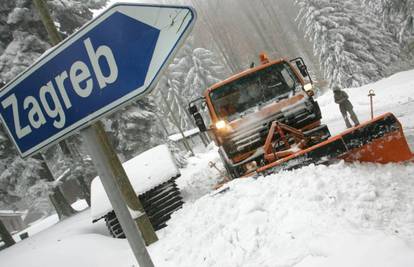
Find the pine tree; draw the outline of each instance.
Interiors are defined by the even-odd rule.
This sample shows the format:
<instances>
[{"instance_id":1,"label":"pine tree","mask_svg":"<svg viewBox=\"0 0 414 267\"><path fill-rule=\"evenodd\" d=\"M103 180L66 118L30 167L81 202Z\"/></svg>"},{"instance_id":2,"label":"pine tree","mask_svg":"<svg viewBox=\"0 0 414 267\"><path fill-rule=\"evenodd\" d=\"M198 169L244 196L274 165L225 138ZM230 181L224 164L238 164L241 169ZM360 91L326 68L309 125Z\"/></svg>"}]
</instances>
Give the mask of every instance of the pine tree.
<instances>
[{"instance_id":1,"label":"pine tree","mask_svg":"<svg viewBox=\"0 0 414 267\"><path fill-rule=\"evenodd\" d=\"M0 78L4 81L9 81L26 68L47 49L50 47L47 33L44 27L39 27L42 23L32 0L21 0L17 1L11 0L2 0L0 4L0 52L2 52L0 58ZM46 2L51 9L52 16L56 19L56 23L59 27L61 34L65 37L73 32L92 18L91 8L101 8L106 4L107 0L50 0Z\"/></svg>"},{"instance_id":2,"label":"pine tree","mask_svg":"<svg viewBox=\"0 0 414 267\"><path fill-rule=\"evenodd\" d=\"M414 0L364 0L364 4L378 15L382 21L383 27L387 29L393 33L398 39L400 43L404 45L408 45L414 42Z\"/></svg>"},{"instance_id":3,"label":"pine tree","mask_svg":"<svg viewBox=\"0 0 414 267\"><path fill-rule=\"evenodd\" d=\"M185 130L196 127L191 116L188 113L187 108L190 101L202 96L205 89L221 80L227 76L228 72L224 67L217 59L214 53L204 48L193 48L193 42L190 38L181 49L177 56L169 66L167 71L161 79L157 86L157 102L161 103L159 111L163 116L169 119L168 129L173 132L177 132L177 127L171 117L173 112L179 123L179 127ZM169 106L169 108L166 107L162 99L159 98L161 93Z\"/></svg>"},{"instance_id":4,"label":"pine tree","mask_svg":"<svg viewBox=\"0 0 414 267\"><path fill-rule=\"evenodd\" d=\"M296 2L300 9L298 18L302 26L305 28L307 37L314 43L314 53L318 56L321 63L325 78L329 79L330 85L335 84L345 87L359 86L379 79L385 76L390 65L398 59L398 45L392 35L386 31L381 30L380 23L376 16L361 9L359 0L297 0Z\"/></svg>"},{"instance_id":5,"label":"pine tree","mask_svg":"<svg viewBox=\"0 0 414 267\"><path fill-rule=\"evenodd\" d=\"M0 78L4 81L9 81L11 80L33 63L36 59L40 57L44 51L51 47L49 44L41 39L37 36L26 32L16 30L13 33L13 38L0 57Z\"/></svg>"},{"instance_id":6,"label":"pine tree","mask_svg":"<svg viewBox=\"0 0 414 267\"><path fill-rule=\"evenodd\" d=\"M121 160L123 161L127 160L148 149L160 143L162 138L161 130L157 125L158 123L155 114L155 105L151 97L145 97L145 98L138 100L109 116L104 122L106 130L109 134L116 151L121 156Z\"/></svg>"},{"instance_id":7,"label":"pine tree","mask_svg":"<svg viewBox=\"0 0 414 267\"><path fill-rule=\"evenodd\" d=\"M382 28L391 32L398 41L400 45L400 61L390 67L388 72L393 73L403 70L412 69L414 65L414 0L383 0L379 1L369 0L364 0L365 7L370 11L372 11L379 17L382 22Z\"/></svg>"}]
</instances>

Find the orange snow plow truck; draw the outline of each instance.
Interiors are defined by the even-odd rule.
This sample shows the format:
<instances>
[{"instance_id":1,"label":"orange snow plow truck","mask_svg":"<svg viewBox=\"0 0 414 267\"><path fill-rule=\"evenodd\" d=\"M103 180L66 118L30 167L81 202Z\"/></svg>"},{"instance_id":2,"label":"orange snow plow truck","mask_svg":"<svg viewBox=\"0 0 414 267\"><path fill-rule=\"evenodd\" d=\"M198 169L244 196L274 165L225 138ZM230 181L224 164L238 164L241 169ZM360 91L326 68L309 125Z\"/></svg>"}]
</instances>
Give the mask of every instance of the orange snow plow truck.
<instances>
[{"instance_id":1,"label":"orange snow plow truck","mask_svg":"<svg viewBox=\"0 0 414 267\"><path fill-rule=\"evenodd\" d=\"M384 114L332 137L327 126L321 123L321 112L318 104L313 98L313 84L303 59L297 58L290 60L284 59L269 61L265 54L260 54L261 65L246 70L214 85L206 90L203 97L190 102L189 110L201 132L207 132L219 148L219 154L231 179L258 173L267 174L311 164L328 164L334 160L359 161L384 163L410 160L413 156L405 138L401 124L393 114L389 113ZM199 109L201 101L208 108L209 126L207 127Z\"/></svg>"}]
</instances>

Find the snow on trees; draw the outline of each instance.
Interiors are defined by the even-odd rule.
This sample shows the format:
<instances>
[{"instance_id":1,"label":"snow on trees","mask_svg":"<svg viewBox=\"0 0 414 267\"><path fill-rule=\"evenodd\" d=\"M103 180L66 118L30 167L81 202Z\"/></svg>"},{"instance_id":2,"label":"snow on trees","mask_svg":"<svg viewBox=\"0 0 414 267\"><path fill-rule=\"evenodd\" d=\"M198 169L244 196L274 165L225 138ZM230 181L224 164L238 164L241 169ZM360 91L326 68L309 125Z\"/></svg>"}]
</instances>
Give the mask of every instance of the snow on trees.
<instances>
[{"instance_id":1,"label":"snow on trees","mask_svg":"<svg viewBox=\"0 0 414 267\"><path fill-rule=\"evenodd\" d=\"M405 45L413 44L414 40L414 0L380 0L382 1L374 0L363 0L364 4L369 8L373 10L380 18L384 27L390 31L398 38L399 42Z\"/></svg>"},{"instance_id":2,"label":"snow on trees","mask_svg":"<svg viewBox=\"0 0 414 267\"><path fill-rule=\"evenodd\" d=\"M213 52L201 47L197 48L193 48L192 40L190 38L181 49L178 55L169 66L166 73L157 85L157 99L160 104L159 112L164 116L168 117L170 122L167 127L169 131L177 132L177 126L184 130L196 127L192 119L186 110L188 102L196 98L201 96L206 88L218 82L227 76L228 72L217 58ZM178 122L175 123L171 113L175 115ZM169 104L169 108L165 107Z\"/></svg>"},{"instance_id":3,"label":"snow on trees","mask_svg":"<svg viewBox=\"0 0 414 267\"><path fill-rule=\"evenodd\" d=\"M361 8L359 0L349 0L345 1L331 0L297 0L296 3L300 9L298 17L301 26L305 28L306 36L314 43L314 52L319 58L325 76L329 81L330 85L335 84L345 87L353 87L362 85L379 79L383 77L387 74L387 70L393 62L397 60L399 53L398 44L391 34L381 29L381 23L375 15Z\"/></svg>"},{"instance_id":4,"label":"snow on trees","mask_svg":"<svg viewBox=\"0 0 414 267\"><path fill-rule=\"evenodd\" d=\"M44 51L51 47L49 44L35 35L31 34L27 32L19 31L14 31L13 34L13 40L9 44L0 57L0 79L4 81L8 81L12 79L27 68L31 64L39 57L41 56Z\"/></svg>"},{"instance_id":5,"label":"snow on trees","mask_svg":"<svg viewBox=\"0 0 414 267\"><path fill-rule=\"evenodd\" d=\"M32 158L25 160L21 159L18 155L15 154L15 158L10 164L7 169L1 173L0 178L1 189L7 192L3 199L3 205L7 204L8 207L13 207L16 209L23 208L43 214L45 216L52 212L51 205L47 203L48 197L55 185L54 182L50 182L44 179L40 178L41 165L37 160Z\"/></svg>"},{"instance_id":6,"label":"snow on trees","mask_svg":"<svg viewBox=\"0 0 414 267\"><path fill-rule=\"evenodd\" d=\"M222 65L218 64L212 52L206 49L202 48L197 48L192 51L192 54L186 56L185 61L186 59L189 69L185 76L184 83L183 93L187 98L192 99L201 96L204 90L208 87L224 78L226 73L224 68Z\"/></svg>"},{"instance_id":7,"label":"snow on trees","mask_svg":"<svg viewBox=\"0 0 414 267\"><path fill-rule=\"evenodd\" d=\"M398 41L400 45L401 60L395 64L390 69L390 74L398 71L411 69L414 64L414 0L403 0L405 1L387 0L378 1L370 0L363 0L366 9L371 10L379 17L382 22L382 29L390 31Z\"/></svg>"},{"instance_id":8,"label":"snow on trees","mask_svg":"<svg viewBox=\"0 0 414 267\"><path fill-rule=\"evenodd\" d=\"M110 134L111 140L117 152L121 157L122 161L127 160L148 149L160 143L162 138L161 128L157 127L158 122L155 113L156 105L151 97L146 97L131 104L109 116L105 121L105 125L106 131Z\"/></svg>"}]
</instances>

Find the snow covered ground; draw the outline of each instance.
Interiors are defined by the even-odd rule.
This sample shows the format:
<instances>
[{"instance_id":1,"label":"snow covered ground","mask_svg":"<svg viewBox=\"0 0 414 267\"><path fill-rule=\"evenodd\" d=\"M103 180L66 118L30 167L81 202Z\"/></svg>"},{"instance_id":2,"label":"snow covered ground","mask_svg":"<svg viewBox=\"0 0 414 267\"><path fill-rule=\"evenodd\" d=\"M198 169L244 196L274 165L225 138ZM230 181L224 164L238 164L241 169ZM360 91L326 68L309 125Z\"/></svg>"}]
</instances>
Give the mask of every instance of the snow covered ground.
<instances>
[{"instance_id":1,"label":"snow covered ground","mask_svg":"<svg viewBox=\"0 0 414 267\"><path fill-rule=\"evenodd\" d=\"M240 179L234 180L217 192L211 189L220 176L218 171L207 165L211 161L221 168L214 146L190 159L188 166L181 170L182 176L178 181L186 202L181 210L174 214L167 227L157 233L161 240L147 248L156 266L290 266L298 267L341 266L414 267L414 163L378 165L340 162L330 166L310 166L265 177ZM90 210L86 210L22 241L12 247L0 252L0 266L14 267L85 266L137 266L126 241L110 238L103 221L91 224ZM368 89L375 89L374 108L377 115L387 111L393 112L402 122L410 144L414 145L414 97L410 96L414 89L414 70L397 74L387 79L359 88L346 89L361 121L369 119L369 106ZM345 128L337 106L333 102L333 95L329 92L318 98L324 118L333 133L337 133Z\"/></svg>"}]
</instances>

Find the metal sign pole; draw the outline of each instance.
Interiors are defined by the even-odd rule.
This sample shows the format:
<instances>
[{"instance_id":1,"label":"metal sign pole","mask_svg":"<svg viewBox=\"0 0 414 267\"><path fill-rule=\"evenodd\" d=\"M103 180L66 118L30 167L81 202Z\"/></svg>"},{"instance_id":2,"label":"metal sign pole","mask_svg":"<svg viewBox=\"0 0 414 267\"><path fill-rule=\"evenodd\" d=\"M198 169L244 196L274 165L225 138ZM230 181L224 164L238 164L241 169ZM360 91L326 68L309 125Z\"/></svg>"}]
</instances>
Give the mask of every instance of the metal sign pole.
<instances>
[{"instance_id":1,"label":"metal sign pole","mask_svg":"<svg viewBox=\"0 0 414 267\"><path fill-rule=\"evenodd\" d=\"M121 169L123 170L122 166L119 160L108 141L106 134L102 134L103 128L101 122L97 122L86 128L81 130L81 134L86 144L97 170L104 188L106 192L118 219L140 267L153 267L154 265L146 249L145 244L135 221L132 217L131 212L126 203L127 203L122 192L120 181L128 186L129 181L125 175L117 172ZM134 210L134 212L137 218L145 216L145 214L136 214L140 211Z\"/></svg>"}]
</instances>

